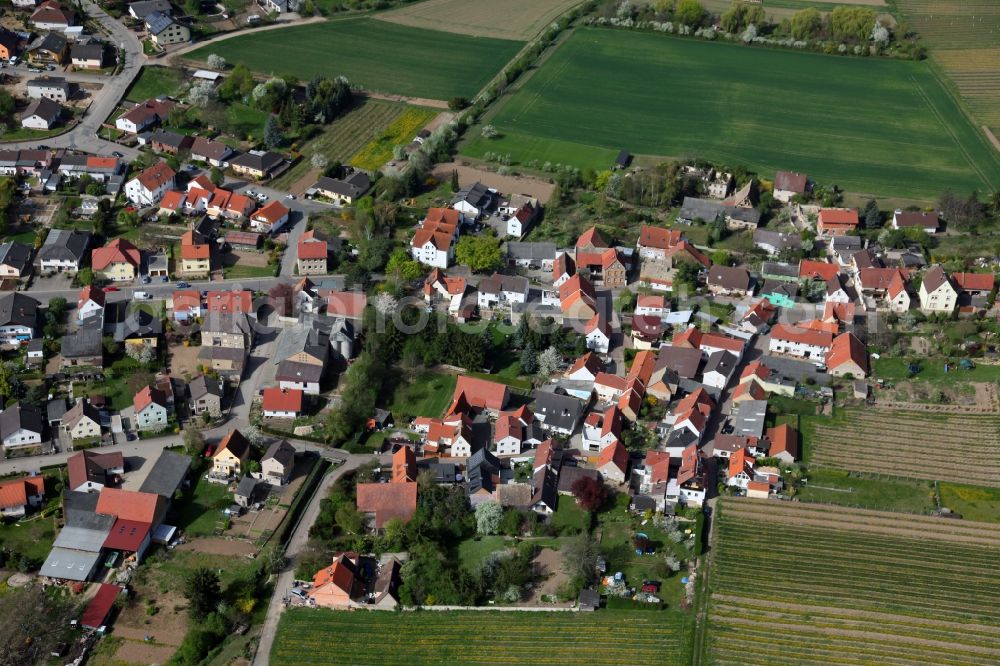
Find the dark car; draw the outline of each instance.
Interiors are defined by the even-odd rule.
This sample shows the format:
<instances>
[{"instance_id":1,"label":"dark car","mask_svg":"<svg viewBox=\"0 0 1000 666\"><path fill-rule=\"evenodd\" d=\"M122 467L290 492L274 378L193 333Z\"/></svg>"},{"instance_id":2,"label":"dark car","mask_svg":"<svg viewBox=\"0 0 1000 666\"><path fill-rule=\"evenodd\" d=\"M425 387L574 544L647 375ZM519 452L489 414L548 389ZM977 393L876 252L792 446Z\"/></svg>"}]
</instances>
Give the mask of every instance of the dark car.
<instances>
[{"instance_id":1,"label":"dark car","mask_svg":"<svg viewBox=\"0 0 1000 666\"><path fill-rule=\"evenodd\" d=\"M133 433L127 433L126 436L127 441L133 441L137 439L137 435Z\"/></svg>"},{"instance_id":2,"label":"dark car","mask_svg":"<svg viewBox=\"0 0 1000 666\"><path fill-rule=\"evenodd\" d=\"M114 151L111 155L117 158L122 158L124 157L123 153L122 153L118 151Z\"/></svg>"},{"instance_id":3,"label":"dark car","mask_svg":"<svg viewBox=\"0 0 1000 666\"><path fill-rule=\"evenodd\" d=\"M175 284L178 289L186 289L190 288L191 285L187 282L186 281L182 281Z\"/></svg>"}]
</instances>

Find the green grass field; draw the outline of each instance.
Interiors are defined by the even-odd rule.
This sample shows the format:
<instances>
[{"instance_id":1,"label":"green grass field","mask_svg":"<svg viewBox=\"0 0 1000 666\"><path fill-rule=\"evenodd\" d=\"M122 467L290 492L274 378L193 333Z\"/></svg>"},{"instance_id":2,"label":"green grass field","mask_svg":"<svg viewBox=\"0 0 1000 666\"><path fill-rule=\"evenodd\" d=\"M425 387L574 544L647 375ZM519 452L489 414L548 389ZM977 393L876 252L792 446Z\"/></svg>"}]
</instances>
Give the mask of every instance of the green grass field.
<instances>
[{"instance_id":1,"label":"green grass field","mask_svg":"<svg viewBox=\"0 0 1000 666\"><path fill-rule=\"evenodd\" d=\"M943 483L939 485L942 506L960 514L966 520L996 523L1000 522L1000 489L981 487L950 483Z\"/></svg>"},{"instance_id":2,"label":"green grass field","mask_svg":"<svg viewBox=\"0 0 1000 666\"><path fill-rule=\"evenodd\" d=\"M474 37L410 27L364 18L302 25L236 37L195 50L187 55L191 60L204 61L212 52L221 55L231 63L242 62L260 74L292 75L306 81L316 75L345 75L352 83L368 90L441 100L447 100L455 96L473 97L521 48L521 43L515 41Z\"/></svg>"},{"instance_id":3,"label":"green grass field","mask_svg":"<svg viewBox=\"0 0 1000 666\"><path fill-rule=\"evenodd\" d=\"M797 497L804 502L813 502L846 506L857 506L910 513L929 514L935 507L931 482L900 478L863 476L839 470L818 468L809 471L808 483L802 487Z\"/></svg>"},{"instance_id":4,"label":"green grass field","mask_svg":"<svg viewBox=\"0 0 1000 666\"><path fill-rule=\"evenodd\" d=\"M164 95L168 96L176 94L183 80L183 75L180 70L164 67L148 66L143 68L125 96L130 101L139 102Z\"/></svg>"},{"instance_id":5,"label":"green grass field","mask_svg":"<svg viewBox=\"0 0 1000 666\"><path fill-rule=\"evenodd\" d=\"M723 500L718 507L708 623L708 653L701 663L778 664L870 664L874 663L995 664L1000 617L1000 574L991 564L1000 553L1000 539L992 525L770 501Z\"/></svg>"},{"instance_id":6,"label":"green grass field","mask_svg":"<svg viewBox=\"0 0 1000 666\"><path fill-rule=\"evenodd\" d=\"M456 383L456 376L435 373L430 371L425 371L407 380L400 381L395 387L389 408L398 424L403 419L410 417L425 416L440 417L451 402Z\"/></svg>"},{"instance_id":7,"label":"green grass field","mask_svg":"<svg viewBox=\"0 0 1000 666\"><path fill-rule=\"evenodd\" d=\"M946 359L940 357L918 358L919 371L912 379L953 384L960 382L985 382L1000 381L1000 366L980 364L969 370L953 367L959 363L959 358ZM910 379L909 364L909 359L884 357L873 361L873 375L879 378L891 381L899 381ZM950 361L952 367L948 372L944 371L945 363Z\"/></svg>"},{"instance_id":8,"label":"green grass field","mask_svg":"<svg viewBox=\"0 0 1000 666\"><path fill-rule=\"evenodd\" d=\"M545 613L447 612L366 613L292 608L282 614L270 659L272 666L308 664L491 664L501 662L539 665L546 664L623 664L664 666L689 663L691 616L677 613L603 611L592 613Z\"/></svg>"},{"instance_id":9,"label":"green grass field","mask_svg":"<svg viewBox=\"0 0 1000 666\"><path fill-rule=\"evenodd\" d=\"M836 183L848 191L932 201L946 187L961 191L990 188L1000 181L1000 156L965 116L925 63L838 57L682 39L657 34L586 28L577 30L516 92L501 102L495 114L485 119L499 130L500 138L484 139L474 127L461 151L479 159L487 152L510 154L513 163L549 162L608 169L620 148L639 154L676 157L695 156L724 163L743 164L770 178L777 169L804 171L819 182Z\"/></svg>"}]
</instances>

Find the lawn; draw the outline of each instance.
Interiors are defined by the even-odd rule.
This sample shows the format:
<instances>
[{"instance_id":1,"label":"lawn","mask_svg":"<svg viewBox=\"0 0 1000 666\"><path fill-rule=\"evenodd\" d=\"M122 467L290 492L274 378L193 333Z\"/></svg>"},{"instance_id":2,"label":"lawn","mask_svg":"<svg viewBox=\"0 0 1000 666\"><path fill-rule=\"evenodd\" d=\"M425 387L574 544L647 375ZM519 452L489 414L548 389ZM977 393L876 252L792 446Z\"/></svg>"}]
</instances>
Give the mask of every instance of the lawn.
<instances>
[{"instance_id":1,"label":"lawn","mask_svg":"<svg viewBox=\"0 0 1000 666\"><path fill-rule=\"evenodd\" d=\"M198 475L193 489L188 491L181 502L175 504L173 509L175 524L191 536L205 536L214 534L217 521L222 519L221 510L233 504L233 497L226 484L211 483L204 478L205 468Z\"/></svg>"},{"instance_id":2,"label":"lawn","mask_svg":"<svg viewBox=\"0 0 1000 666\"><path fill-rule=\"evenodd\" d=\"M37 516L18 522L0 524L0 548L14 552L17 552L41 563L47 556L55 539L58 530L56 516L41 517Z\"/></svg>"},{"instance_id":3,"label":"lawn","mask_svg":"<svg viewBox=\"0 0 1000 666\"><path fill-rule=\"evenodd\" d=\"M808 472L808 483L802 486L797 497L804 502L814 502L901 512L927 514L935 509L932 482L901 478L865 476L838 470L817 468Z\"/></svg>"},{"instance_id":4,"label":"lawn","mask_svg":"<svg viewBox=\"0 0 1000 666\"><path fill-rule=\"evenodd\" d=\"M409 108L399 103L365 97L356 97L356 103L354 107L324 127L321 133L303 145L301 151L303 158L278 178L273 181L272 186L279 190L285 190L305 176L312 168L311 159L314 154L323 154L331 164L335 163L350 164L350 159L369 143L379 136Z\"/></svg>"},{"instance_id":5,"label":"lawn","mask_svg":"<svg viewBox=\"0 0 1000 666\"><path fill-rule=\"evenodd\" d=\"M686 39L657 34L583 27L575 32L532 76L484 119L499 131L499 138L485 140L474 127L460 152L480 159L488 152L510 155L513 163L537 166L549 162L608 169L621 148L637 154L680 157L689 155L724 163L745 165L769 178L778 168L804 172L819 182L834 183L849 191L932 201L947 186L958 191L990 189L1000 180L1000 156L966 118L926 63L838 57Z\"/></svg>"},{"instance_id":6,"label":"lawn","mask_svg":"<svg viewBox=\"0 0 1000 666\"><path fill-rule=\"evenodd\" d=\"M942 505L961 515L966 520L978 521L995 523L1000 522L1000 489L981 487L950 483L941 483L939 487Z\"/></svg>"},{"instance_id":7,"label":"lawn","mask_svg":"<svg viewBox=\"0 0 1000 666\"><path fill-rule=\"evenodd\" d=\"M478 571L485 559L492 553L505 550L508 538L501 536L485 536L464 540L459 545L458 551L459 559L463 568L469 571Z\"/></svg>"},{"instance_id":8,"label":"lawn","mask_svg":"<svg viewBox=\"0 0 1000 666\"><path fill-rule=\"evenodd\" d=\"M587 531L591 520L591 515L586 511L578 506L574 498L568 495L560 495L557 504L557 509L550 519L551 524L560 534L569 527L569 533Z\"/></svg>"},{"instance_id":9,"label":"lawn","mask_svg":"<svg viewBox=\"0 0 1000 666\"><path fill-rule=\"evenodd\" d=\"M796 503L723 499L717 507L708 615L708 653L700 663L809 664L861 664L894 663L977 664L995 663L1000 617L1000 575L992 565L1000 542L992 526L969 522Z\"/></svg>"},{"instance_id":10,"label":"lawn","mask_svg":"<svg viewBox=\"0 0 1000 666\"><path fill-rule=\"evenodd\" d=\"M421 373L397 384L394 390L389 408L398 424L411 417L422 416L440 417L451 403L456 383L456 376L436 373L429 371L422 371Z\"/></svg>"},{"instance_id":11,"label":"lawn","mask_svg":"<svg viewBox=\"0 0 1000 666\"><path fill-rule=\"evenodd\" d=\"M621 664L666 666L689 663L693 620L685 614L612 611L589 613L507 613L468 611L388 613L365 613L293 608L282 613L270 659L272 666L308 664L470 664L503 663L585 665ZM497 627L500 633L484 631L484 627ZM331 637L336 637L336 647L331 647Z\"/></svg>"},{"instance_id":12,"label":"lawn","mask_svg":"<svg viewBox=\"0 0 1000 666\"><path fill-rule=\"evenodd\" d=\"M239 263L224 268L224 274L226 279L244 279L273 277L275 273L275 269L274 265L260 266L245 265Z\"/></svg>"},{"instance_id":13,"label":"lawn","mask_svg":"<svg viewBox=\"0 0 1000 666\"><path fill-rule=\"evenodd\" d=\"M195 50L187 56L193 61L204 61L212 52L222 56L232 63L242 62L261 74L291 75L305 81L317 75L331 76L344 75L354 84L368 90L442 100L458 96L473 97L522 47L517 41L469 36L411 27L365 18L357 18L302 25L236 37Z\"/></svg>"},{"instance_id":14,"label":"lawn","mask_svg":"<svg viewBox=\"0 0 1000 666\"><path fill-rule=\"evenodd\" d=\"M137 103L154 97L175 95L183 80L183 73L176 69L157 66L145 66L126 94L126 99Z\"/></svg>"},{"instance_id":15,"label":"lawn","mask_svg":"<svg viewBox=\"0 0 1000 666\"><path fill-rule=\"evenodd\" d=\"M231 103L226 110L226 130L235 136L242 138L249 137L253 139L258 139L262 137L264 127L269 113L251 107L241 103Z\"/></svg>"}]
</instances>

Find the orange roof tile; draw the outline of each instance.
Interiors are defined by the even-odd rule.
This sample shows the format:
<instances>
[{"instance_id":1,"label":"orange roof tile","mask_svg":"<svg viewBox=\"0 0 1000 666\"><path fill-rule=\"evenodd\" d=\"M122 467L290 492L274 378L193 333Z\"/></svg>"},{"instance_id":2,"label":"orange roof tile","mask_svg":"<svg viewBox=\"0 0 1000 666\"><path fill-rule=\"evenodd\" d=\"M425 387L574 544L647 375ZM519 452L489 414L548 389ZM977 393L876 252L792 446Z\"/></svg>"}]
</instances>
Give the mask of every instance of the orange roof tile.
<instances>
[{"instance_id":1,"label":"orange roof tile","mask_svg":"<svg viewBox=\"0 0 1000 666\"><path fill-rule=\"evenodd\" d=\"M576 243L576 248L587 247L599 247L604 248L608 247L608 244L595 225L581 234Z\"/></svg>"},{"instance_id":2,"label":"orange roof tile","mask_svg":"<svg viewBox=\"0 0 1000 666\"><path fill-rule=\"evenodd\" d=\"M827 368L832 371L848 363L854 363L866 376L868 372L868 354L867 347L853 333L844 333L833 339L826 357Z\"/></svg>"},{"instance_id":3,"label":"orange roof tile","mask_svg":"<svg viewBox=\"0 0 1000 666\"><path fill-rule=\"evenodd\" d=\"M839 273L839 269L837 265L825 262L804 259L800 261L799 270L799 278L821 279L827 281L836 278Z\"/></svg>"},{"instance_id":4,"label":"orange roof tile","mask_svg":"<svg viewBox=\"0 0 1000 666\"><path fill-rule=\"evenodd\" d=\"M262 406L264 411L285 412L301 412L303 399L303 391L299 389L283 389L279 387L270 387L263 390Z\"/></svg>"},{"instance_id":5,"label":"orange roof tile","mask_svg":"<svg viewBox=\"0 0 1000 666\"><path fill-rule=\"evenodd\" d=\"M233 313L239 313L250 314L252 311L252 292L245 290L233 290L231 291L209 291L206 295L206 308L208 312Z\"/></svg>"},{"instance_id":6,"label":"orange roof tile","mask_svg":"<svg viewBox=\"0 0 1000 666\"><path fill-rule=\"evenodd\" d=\"M131 491L105 487L100 492L96 508L96 513L113 516L121 519L151 524L155 524L162 507L162 498L159 494Z\"/></svg>"},{"instance_id":7,"label":"orange roof tile","mask_svg":"<svg viewBox=\"0 0 1000 666\"><path fill-rule=\"evenodd\" d=\"M412 518L417 506L417 483L362 483L357 485L357 509L363 513L374 513L375 527L380 530L389 520L396 519L407 522Z\"/></svg>"},{"instance_id":8,"label":"orange roof tile","mask_svg":"<svg viewBox=\"0 0 1000 666\"><path fill-rule=\"evenodd\" d=\"M103 270L115 263L129 263L137 269L141 263L141 255L139 250L126 239L116 238L105 246L92 250L92 267L97 270Z\"/></svg>"},{"instance_id":9,"label":"orange roof tile","mask_svg":"<svg viewBox=\"0 0 1000 666\"><path fill-rule=\"evenodd\" d=\"M833 335L828 332L811 330L794 326L790 326L783 324L776 324L771 331L772 338L796 343L829 348L833 340Z\"/></svg>"},{"instance_id":10,"label":"orange roof tile","mask_svg":"<svg viewBox=\"0 0 1000 666\"><path fill-rule=\"evenodd\" d=\"M643 247L665 250L679 243L682 239L682 232L678 229L668 229L646 225L641 225L638 244Z\"/></svg>"},{"instance_id":11,"label":"orange roof tile","mask_svg":"<svg viewBox=\"0 0 1000 666\"><path fill-rule=\"evenodd\" d=\"M798 458L798 439L797 432L787 424L783 424L767 430L767 436L770 441L770 447L768 453L769 457L773 457L780 453L787 452L794 458Z\"/></svg>"},{"instance_id":12,"label":"orange roof tile","mask_svg":"<svg viewBox=\"0 0 1000 666\"><path fill-rule=\"evenodd\" d=\"M611 463L622 472L625 472L628 464L628 451L621 442L616 440L613 444L604 448L600 453L597 464L597 468L600 469Z\"/></svg>"},{"instance_id":13,"label":"orange roof tile","mask_svg":"<svg viewBox=\"0 0 1000 666\"><path fill-rule=\"evenodd\" d=\"M272 225L290 213L289 209L277 200L270 202L266 205L255 212L253 215L253 220L262 220Z\"/></svg>"}]
</instances>

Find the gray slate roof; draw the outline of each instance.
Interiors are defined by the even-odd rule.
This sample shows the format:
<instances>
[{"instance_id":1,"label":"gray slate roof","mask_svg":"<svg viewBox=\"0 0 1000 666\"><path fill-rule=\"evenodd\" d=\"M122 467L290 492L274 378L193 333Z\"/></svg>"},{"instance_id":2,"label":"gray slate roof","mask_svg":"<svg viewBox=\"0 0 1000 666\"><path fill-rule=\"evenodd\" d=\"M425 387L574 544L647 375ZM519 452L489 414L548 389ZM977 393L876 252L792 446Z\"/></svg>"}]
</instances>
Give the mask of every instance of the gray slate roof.
<instances>
[{"instance_id":1,"label":"gray slate roof","mask_svg":"<svg viewBox=\"0 0 1000 666\"><path fill-rule=\"evenodd\" d=\"M17 403L0 412L0 437L5 438L21 429L36 433L43 433L43 420L41 412L38 408L32 405L24 405Z\"/></svg>"},{"instance_id":2,"label":"gray slate roof","mask_svg":"<svg viewBox=\"0 0 1000 666\"><path fill-rule=\"evenodd\" d=\"M159 456L139 489L140 492L153 493L170 499L180 486L187 474L191 464L191 457L168 450L162 450Z\"/></svg>"},{"instance_id":3,"label":"gray slate roof","mask_svg":"<svg viewBox=\"0 0 1000 666\"><path fill-rule=\"evenodd\" d=\"M512 241L506 243L506 255L508 259L534 261L549 260L554 260L556 251L556 244L551 242L522 242Z\"/></svg>"},{"instance_id":4,"label":"gray slate roof","mask_svg":"<svg viewBox=\"0 0 1000 666\"><path fill-rule=\"evenodd\" d=\"M75 334L63 336L61 340L61 354L66 358L78 358L98 356L103 356L102 330L99 316L95 315L87 319Z\"/></svg>"},{"instance_id":5,"label":"gray slate roof","mask_svg":"<svg viewBox=\"0 0 1000 666\"><path fill-rule=\"evenodd\" d=\"M39 260L62 261L74 261L78 263L82 261L91 243L91 233L83 231L56 229L51 229L39 253Z\"/></svg>"},{"instance_id":6,"label":"gray slate roof","mask_svg":"<svg viewBox=\"0 0 1000 666\"><path fill-rule=\"evenodd\" d=\"M583 412L583 405L581 401L571 396L549 391L536 390L533 394L534 400L532 407L535 414L540 417L547 428L558 428L564 430L571 430L575 428Z\"/></svg>"},{"instance_id":7,"label":"gray slate roof","mask_svg":"<svg viewBox=\"0 0 1000 666\"><path fill-rule=\"evenodd\" d=\"M740 221L755 224L759 223L760 214L756 209L727 206L714 200L685 197L678 218L680 220L692 221L699 219L708 222L715 220L718 215L726 215Z\"/></svg>"},{"instance_id":8,"label":"gray slate roof","mask_svg":"<svg viewBox=\"0 0 1000 666\"><path fill-rule=\"evenodd\" d=\"M286 468L294 463L295 448L285 440L280 440L271 444L262 458L262 462L273 458Z\"/></svg>"},{"instance_id":9,"label":"gray slate roof","mask_svg":"<svg viewBox=\"0 0 1000 666\"><path fill-rule=\"evenodd\" d=\"M0 245L0 265L8 265L16 269L19 273L23 273L29 265L32 251L30 247L22 243L9 241Z\"/></svg>"}]
</instances>

